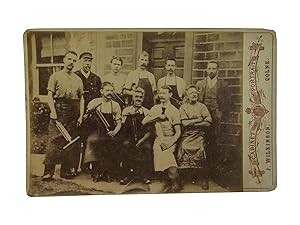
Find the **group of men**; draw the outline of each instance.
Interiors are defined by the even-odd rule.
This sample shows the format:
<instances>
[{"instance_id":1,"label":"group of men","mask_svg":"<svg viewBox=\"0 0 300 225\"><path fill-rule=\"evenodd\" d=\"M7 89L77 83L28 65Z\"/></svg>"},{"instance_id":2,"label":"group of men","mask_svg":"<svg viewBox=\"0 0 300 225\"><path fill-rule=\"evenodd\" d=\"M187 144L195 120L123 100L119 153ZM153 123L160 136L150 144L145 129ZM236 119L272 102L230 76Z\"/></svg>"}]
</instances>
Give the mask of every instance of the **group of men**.
<instances>
[{"instance_id":1,"label":"group of men","mask_svg":"<svg viewBox=\"0 0 300 225\"><path fill-rule=\"evenodd\" d=\"M159 171L166 175L168 181L165 189L169 192L177 192L183 187L178 169L187 169L195 182L201 174L201 185L203 189L208 189L209 162L210 152L216 151L217 124L228 107L230 100L227 85L218 78L218 64L215 60L208 62L206 71L207 76L195 85L186 85L185 81L176 75L176 59L168 58L165 65L167 75L159 79L157 83L153 74L147 70L150 55L144 51L139 55L138 68L127 75L120 72L124 60L117 56L111 59L111 72L101 78L90 71L93 58L91 53L85 52L80 55L79 59L82 63L82 68L74 73L73 69L77 59L77 54L71 50L64 56L64 69L51 75L48 84L48 101L51 112L50 118L48 143L46 153L43 180L50 180L54 174L55 165L61 163L60 177L71 179L77 175L78 165L90 171L93 181L97 182L101 180L110 182L121 174L120 185L126 185L134 179L140 179L146 184L150 184L154 173ZM72 138L81 135L81 140L72 144L63 150L66 141L57 127L57 121L61 122ZM82 160L80 160L80 152L83 148Z\"/></svg>"}]
</instances>

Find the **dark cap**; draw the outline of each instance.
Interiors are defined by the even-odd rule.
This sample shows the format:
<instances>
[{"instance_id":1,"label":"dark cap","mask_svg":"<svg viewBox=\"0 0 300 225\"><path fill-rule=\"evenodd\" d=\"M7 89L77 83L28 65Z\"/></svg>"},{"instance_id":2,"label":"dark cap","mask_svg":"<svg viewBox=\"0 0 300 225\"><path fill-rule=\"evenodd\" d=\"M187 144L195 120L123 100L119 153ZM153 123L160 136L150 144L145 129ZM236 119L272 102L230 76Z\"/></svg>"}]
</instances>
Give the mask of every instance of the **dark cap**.
<instances>
[{"instance_id":1,"label":"dark cap","mask_svg":"<svg viewBox=\"0 0 300 225\"><path fill-rule=\"evenodd\" d=\"M89 52L83 52L79 57L79 59L84 58L86 58L93 59L92 54Z\"/></svg>"}]
</instances>

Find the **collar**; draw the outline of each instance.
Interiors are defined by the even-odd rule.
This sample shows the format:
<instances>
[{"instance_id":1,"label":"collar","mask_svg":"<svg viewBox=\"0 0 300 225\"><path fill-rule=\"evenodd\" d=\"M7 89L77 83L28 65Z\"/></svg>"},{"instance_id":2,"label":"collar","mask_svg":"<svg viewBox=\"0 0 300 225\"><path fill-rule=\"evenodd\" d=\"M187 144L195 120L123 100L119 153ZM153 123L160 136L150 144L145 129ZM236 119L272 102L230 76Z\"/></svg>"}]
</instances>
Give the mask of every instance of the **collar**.
<instances>
[{"instance_id":1,"label":"collar","mask_svg":"<svg viewBox=\"0 0 300 225\"><path fill-rule=\"evenodd\" d=\"M171 105L172 105L170 101L165 105L164 106L161 102L160 106L161 108L166 107L164 108L169 108L170 106Z\"/></svg>"},{"instance_id":2,"label":"collar","mask_svg":"<svg viewBox=\"0 0 300 225\"><path fill-rule=\"evenodd\" d=\"M143 107L144 106L140 107L138 111L140 114L144 114L144 110ZM130 109L134 109L134 108L133 104Z\"/></svg>"},{"instance_id":3,"label":"collar","mask_svg":"<svg viewBox=\"0 0 300 225\"><path fill-rule=\"evenodd\" d=\"M90 71L87 73L82 70L84 69L82 69L80 70L83 75L87 78L89 77L91 71Z\"/></svg>"},{"instance_id":4,"label":"collar","mask_svg":"<svg viewBox=\"0 0 300 225\"><path fill-rule=\"evenodd\" d=\"M216 84L218 79L218 75L216 75L212 80L208 75L207 78L207 83L209 87L210 88L214 87Z\"/></svg>"}]
</instances>

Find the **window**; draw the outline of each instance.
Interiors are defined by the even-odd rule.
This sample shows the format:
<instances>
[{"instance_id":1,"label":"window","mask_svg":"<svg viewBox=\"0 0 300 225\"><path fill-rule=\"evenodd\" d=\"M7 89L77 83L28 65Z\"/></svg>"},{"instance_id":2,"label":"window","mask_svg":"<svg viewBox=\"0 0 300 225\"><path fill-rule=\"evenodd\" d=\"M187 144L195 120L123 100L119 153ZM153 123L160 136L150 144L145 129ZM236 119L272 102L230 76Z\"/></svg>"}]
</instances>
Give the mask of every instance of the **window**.
<instances>
[{"instance_id":1,"label":"window","mask_svg":"<svg viewBox=\"0 0 300 225\"><path fill-rule=\"evenodd\" d=\"M35 95L47 95L47 87L49 78L51 74L60 70L63 68L63 59L64 55L67 50L67 43L66 38L64 32L37 32L34 37L35 39L33 47L33 51L35 51L36 59L35 57L36 79L35 84L38 85Z\"/></svg>"}]
</instances>

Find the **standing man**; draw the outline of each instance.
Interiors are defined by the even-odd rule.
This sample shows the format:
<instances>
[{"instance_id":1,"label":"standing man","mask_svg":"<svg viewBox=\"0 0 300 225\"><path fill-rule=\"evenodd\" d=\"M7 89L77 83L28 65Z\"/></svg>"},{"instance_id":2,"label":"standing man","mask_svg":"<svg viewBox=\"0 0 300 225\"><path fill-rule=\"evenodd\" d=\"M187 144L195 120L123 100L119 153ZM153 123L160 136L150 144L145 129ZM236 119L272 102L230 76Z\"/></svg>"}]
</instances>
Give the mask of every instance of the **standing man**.
<instances>
[{"instance_id":1,"label":"standing man","mask_svg":"<svg viewBox=\"0 0 300 225\"><path fill-rule=\"evenodd\" d=\"M159 96L161 104L153 106L148 114L141 123L145 124L154 123L156 135L153 146L154 168L155 171L161 171L166 172L170 181L170 185L167 190L169 192L177 192L182 188L177 167L177 163L175 159L174 152L176 148L176 144L181 134L181 129L180 114L178 109L170 103L170 98L172 95L172 89L168 86L162 86L159 91Z\"/></svg>"},{"instance_id":2,"label":"standing man","mask_svg":"<svg viewBox=\"0 0 300 225\"><path fill-rule=\"evenodd\" d=\"M107 74L103 77L103 82L109 82L113 84L114 88L116 94L121 95L124 87L127 76L125 74L121 73L120 74L120 70L123 65L123 60L121 57L117 56L113 56L110 62L111 66L111 72Z\"/></svg>"},{"instance_id":3,"label":"standing man","mask_svg":"<svg viewBox=\"0 0 300 225\"><path fill-rule=\"evenodd\" d=\"M89 52L83 52L79 57L82 67L81 69L75 72L81 79L83 83L84 94L85 106L85 112L87 107L87 106L90 101L95 98L99 98L100 96L101 82L102 84L100 77L91 71L91 67L93 58L92 54ZM80 131L81 141L81 149L82 155L84 155L85 143L87 137L89 132L89 128L87 127L82 127ZM89 171L89 164L85 165L79 165L83 170L88 171ZM78 165L80 160L78 157Z\"/></svg>"},{"instance_id":4,"label":"standing man","mask_svg":"<svg viewBox=\"0 0 300 225\"><path fill-rule=\"evenodd\" d=\"M180 140L177 157L179 168L185 169L189 169L193 181L199 177L199 171L201 168L203 172L202 181L202 189L208 190L209 187L208 182L208 172L206 162L206 148L205 129L202 128L209 127L212 121L209 111L206 106L202 103L198 102L198 93L196 85L189 85L186 90L187 102L182 105L179 110L183 127L183 132L182 136Z\"/></svg>"},{"instance_id":5,"label":"standing man","mask_svg":"<svg viewBox=\"0 0 300 225\"><path fill-rule=\"evenodd\" d=\"M144 184L150 184L151 182L149 178L152 171L152 146L151 129L152 125L150 124L143 126L142 121L149 112L149 110L142 106L143 101L145 92L142 88L138 87L135 91L133 98L133 105L125 108L122 113L122 130L124 142L123 140L122 145L122 160L123 170L125 174L124 178L120 180L120 185L125 185L138 176L143 179Z\"/></svg>"},{"instance_id":6,"label":"standing man","mask_svg":"<svg viewBox=\"0 0 300 225\"><path fill-rule=\"evenodd\" d=\"M54 174L56 164L61 163L61 168L60 175L62 178L71 179L76 175L71 172L71 168L75 168L80 152L78 142L76 142L63 151L63 146L67 143L56 126L56 121L60 121L73 138L78 135L78 126L81 126L84 111L83 85L81 80L73 71L74 65L77 59L77 54L71 50L64 55L64 66L63 70L52 74L49 79L48 86L48 102L51 113L50 114L49 133L48 144L46 150L46 154L44 162L45 166L43 178L41 179L46 180L51 179Z\"/></svg>"},{"instance_id":7,"label":"standing man","mask_svg":"<svg viewBox=\"0 0 300 225\"><path fill-rule=\"evenodd\" d=\"M186 85L186 83L182 78L175 75L176 66L176 62L175 58L168 58L166 61L165 68L167 72L167 75L159 79L157 85L158 90L163 86L168 85L172 90L172 95L171 102L176 108L180 108L180 103L183 99L183 95L185 91Z\"/></svg>"},{"instance_id":8,"label":"standing man","mask_svg":"<svg viewBox=\"0 0 300 225\"><path fill-rule=\"evenodd\" d=\"M79 70L75 72L81 79L83 83L84 90L85 108L86 110L86 107L91 100L95 98L100 98L101 81L100 77L91 71L91 67L93 58L92 54L89 52L84 52L79 56L79 60L80 60L82 64L82 68Z\"/></svg>"},{"instance_id":9,"label":"standing man","mask_svg":"<svg viewBox=\"0 0 300 225\"><path fill-rule=\"evenodd\" d=\"M218 154L217 147L217 139L220 135L219 128L219 124L224 114L230 112L231 103L230 92L227 83L219 78L218 75L219 64L215 61L211 61L207 63L206 76L203 80L197 82L196 86L197 86L199 92L199 96L198 100L206 105L211 115L212 119L212 123L211 127L208 131L207 137L208 137L209 148L208 153L208 159L210 163L210 167L213 167L213 161L217 158Z\"/></svg>"},{"instance_id":10,"label":"standing man","mask_svg":"<svg viewBox=\"0 0 300 225\"><path fill-rule=\"evenodd\" d=\"M154 105L154 97L157 91L155 78L153 74L148 71L147 70L147 66L149 62L149 54L145 51L144 51L140 54L138 62L138 68L135 70L129 73L125 83L124 90L124 94L131 96L134 94L133 87L140 87L145 90L145 95L144 99L143 106L149 109Z\"/></svg>"},{"instance_id":11,"label":"standing man","mask_svg":"<svg viewBox=\"0 0 300 225\"><path fill-rule=\"evenodd\" d=\"M87 111L89 116L96 119L96 125L94 130L90 133L88 137L85 152L84 163L92 162L92 175L93 181L97 182L104 178L107 182L111 182L111 177L112 173L119 169L120 161L120 154L118 146L119 142L118 134L121 128L121 109L118 103L112 100L111 96L114 90L113 85L108 82L103 82L101 90L102 97L94 99L88 104Z\"/></svg>"},{"instance_id":12,"label":"standing man","mask_svg":"<svg viewBox=\"0 0 300 225\"><path fill-rule=\"evenodd\" d=\"M110 62L111 66L111 72L103 77L103 81L105 82L109 82L113 84L115 92L113 98L114 96L114 100L118 102L121 108L124 108L126 104L125 103L125 99L123 96L123 90L127 76L124 74L119 72L123 64L123 60L121 57L117 56L113 56Z\"/></svg>"}]
</instances>

